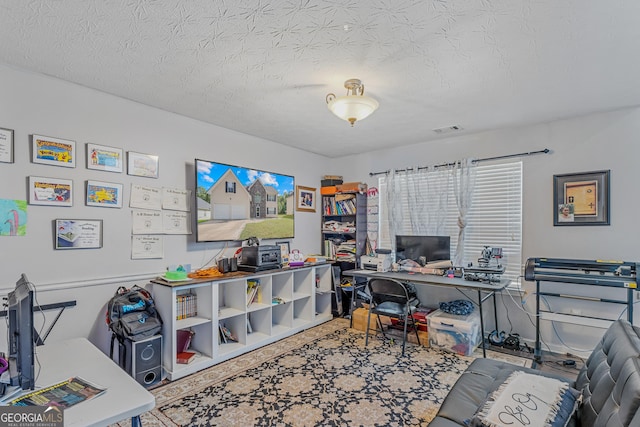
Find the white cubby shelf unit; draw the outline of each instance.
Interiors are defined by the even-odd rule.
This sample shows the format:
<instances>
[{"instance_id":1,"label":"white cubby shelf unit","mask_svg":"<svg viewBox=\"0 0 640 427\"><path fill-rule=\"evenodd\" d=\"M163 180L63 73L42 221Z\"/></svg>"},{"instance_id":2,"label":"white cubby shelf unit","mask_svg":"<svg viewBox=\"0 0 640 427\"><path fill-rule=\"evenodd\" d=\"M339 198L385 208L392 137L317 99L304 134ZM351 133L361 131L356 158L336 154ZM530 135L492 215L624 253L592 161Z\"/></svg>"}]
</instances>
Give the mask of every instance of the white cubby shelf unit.
<instances>
[{"instance_id":1,"label":"white cubby shelf unit","mask_svg":"<svg viewBox=\"0 0 640 427\"><path fill-rule=\"evenodd\" d=\"M332 319L331 302L333 285L330 264L317 265L242 274L214 279L164 284L156 282L150 283L157 308L163 320L163 361L166 378L173 380L180 378L289 336ZM194 333L188 350L196 352L194 360L187 364L177 364L177 332L181 329L189 329ZM178 296L195 293L197 304L197 316L179 319ZM256 281L260 284L257 294L252 298L250 281ZM224 326L234 339L223 339L220 326Z\"/></svg>"}]
</instances>

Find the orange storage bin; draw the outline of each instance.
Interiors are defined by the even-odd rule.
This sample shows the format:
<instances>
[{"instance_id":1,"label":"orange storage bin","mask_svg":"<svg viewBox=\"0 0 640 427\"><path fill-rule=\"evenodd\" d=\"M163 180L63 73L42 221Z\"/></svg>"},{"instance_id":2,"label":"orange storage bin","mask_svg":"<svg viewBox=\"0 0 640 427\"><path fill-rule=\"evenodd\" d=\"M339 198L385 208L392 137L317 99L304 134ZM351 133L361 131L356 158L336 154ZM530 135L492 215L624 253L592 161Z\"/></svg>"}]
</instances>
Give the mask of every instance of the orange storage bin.
<instances>
[{"instance_id":1,"label":"orange storage bin","mask_svg":"<svg viewBox=\"0 0 640 427\"><path fill-rule=\"evenodd\" d=\"M321 187L321 195L334 195L337 191L337 190L336 186L328 186L326 187Z\"/></svg>"}]
</instances>

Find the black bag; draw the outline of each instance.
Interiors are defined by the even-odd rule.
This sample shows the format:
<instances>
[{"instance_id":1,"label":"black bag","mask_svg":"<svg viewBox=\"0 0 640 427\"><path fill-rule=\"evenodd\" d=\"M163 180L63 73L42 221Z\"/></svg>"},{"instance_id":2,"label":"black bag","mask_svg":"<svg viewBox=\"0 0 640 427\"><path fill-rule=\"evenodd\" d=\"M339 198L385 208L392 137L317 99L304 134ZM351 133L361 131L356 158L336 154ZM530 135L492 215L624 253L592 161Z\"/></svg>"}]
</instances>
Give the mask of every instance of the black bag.
<instances>
[{"instance_id":1,"label":"black bag","mask_svg":"<svg viewBox=\"0 0 640 427\"><path fill-rule=\"evenodd\" d=\"M162 326L162 321L150 293L146 290L136 285L130 289L123 287L118 288L115 294L110 300L107 305L106 322L112 333L110 355L113 359L113 350L115 338L122 344L125 340L134 341L139 341L154 336L161 332Z\"/></svg>"}]
</instances>

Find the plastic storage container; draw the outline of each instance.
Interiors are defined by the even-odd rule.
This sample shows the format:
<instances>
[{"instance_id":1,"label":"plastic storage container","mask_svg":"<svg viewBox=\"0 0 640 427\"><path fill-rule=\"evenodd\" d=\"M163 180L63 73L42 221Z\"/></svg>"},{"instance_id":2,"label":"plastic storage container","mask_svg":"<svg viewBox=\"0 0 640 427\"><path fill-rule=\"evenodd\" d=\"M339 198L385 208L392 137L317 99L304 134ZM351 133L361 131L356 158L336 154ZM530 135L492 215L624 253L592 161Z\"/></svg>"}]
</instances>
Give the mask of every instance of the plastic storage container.
<instances>
[{"instance_id":1,"label":"plastic storage container","mask_svg":"<svg viewBox=\"0 0 640 427\"><path fill-rule=\"evenodd\" d=\"M471 355L481 342L480 325L480 319L478 310L474 310L470 315L455 315L446 313L440 310L437 310L427 316L429 342L431 347L437 348L468 356Z\"/></svg>"}]
</instances>

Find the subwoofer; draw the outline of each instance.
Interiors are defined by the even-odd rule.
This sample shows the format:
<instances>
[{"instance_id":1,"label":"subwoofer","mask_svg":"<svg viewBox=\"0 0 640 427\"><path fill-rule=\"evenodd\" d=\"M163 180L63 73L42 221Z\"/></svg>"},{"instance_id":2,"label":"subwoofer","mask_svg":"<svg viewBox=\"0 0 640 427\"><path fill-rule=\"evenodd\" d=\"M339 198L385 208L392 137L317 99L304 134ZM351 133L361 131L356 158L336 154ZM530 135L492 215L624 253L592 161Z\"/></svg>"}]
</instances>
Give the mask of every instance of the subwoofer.
<instances>
[{"instance_id":1,"label":"subwoofer","mask_svg":"<svg viewBox=\"0 0 640 427\"><path fill-rule=\"evenodd\" d=\"M159 382L162 378L162 336L158 335L139 341L133 341L125 340L124 345L124 359L125 363L124 368L137 382L146 387L150 386Z\"/></svg>"}]
</instances>

